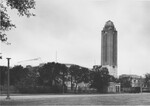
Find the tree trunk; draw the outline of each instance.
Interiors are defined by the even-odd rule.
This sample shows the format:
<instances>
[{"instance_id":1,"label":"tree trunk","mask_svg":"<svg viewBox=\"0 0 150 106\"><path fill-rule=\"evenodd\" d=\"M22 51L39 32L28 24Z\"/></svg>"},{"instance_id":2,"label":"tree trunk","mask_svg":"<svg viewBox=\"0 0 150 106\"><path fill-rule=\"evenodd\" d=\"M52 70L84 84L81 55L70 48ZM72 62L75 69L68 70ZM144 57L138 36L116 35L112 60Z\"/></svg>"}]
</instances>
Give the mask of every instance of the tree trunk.
<instances>
[{"instance_id":1,"label":"tree trunk","mask_svg":"<svg viewBox=\"0 0 150 106\"><path fill-rule=\"evenodd\" d=\"M63 74L63 89L62 87L63 90L63 94L64 92L64 71Z\"/></svg>"},{"instance_id":2,"label":"tree trunk","mask_svg":"<svg viewBox=\"0 0 150 106\"><path fill-rule=\"evenodd\" d=\"M77 86L77 82L75 88L75 94L76 92Z\"/></svg>"},{"instance_id":3,"label":"tree trunk","mask_svg":"<svg viewBox=\"0 0 150 106\"><path fill-rule=\"evenodd\" d=\"M72 74L71 76L71 92L73 89L73 87L72 84L73 86L72 81Z\"/></svg>"}]
</instances>

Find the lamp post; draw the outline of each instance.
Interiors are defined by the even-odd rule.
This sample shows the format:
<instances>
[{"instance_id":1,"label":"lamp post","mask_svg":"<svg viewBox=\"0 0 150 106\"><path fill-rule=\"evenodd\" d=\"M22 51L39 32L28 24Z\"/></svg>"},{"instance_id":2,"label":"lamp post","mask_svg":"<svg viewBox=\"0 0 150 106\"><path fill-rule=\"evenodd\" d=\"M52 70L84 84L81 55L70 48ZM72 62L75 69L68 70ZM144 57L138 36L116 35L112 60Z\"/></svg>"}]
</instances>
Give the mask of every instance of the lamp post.
<instances>
[{"instance_id":1,"label":"lamp post","mask_svg":"<svg viewBox=\"0 0 150 106\"><path fill-rule=\"evenodd\" d=\"M9 89L10 81L10 72L9 74L10 61L11 58L6 58L8 62L8 66L7 77L7 95L6 99L10 99Z\"/></svg>"}]
</instances>

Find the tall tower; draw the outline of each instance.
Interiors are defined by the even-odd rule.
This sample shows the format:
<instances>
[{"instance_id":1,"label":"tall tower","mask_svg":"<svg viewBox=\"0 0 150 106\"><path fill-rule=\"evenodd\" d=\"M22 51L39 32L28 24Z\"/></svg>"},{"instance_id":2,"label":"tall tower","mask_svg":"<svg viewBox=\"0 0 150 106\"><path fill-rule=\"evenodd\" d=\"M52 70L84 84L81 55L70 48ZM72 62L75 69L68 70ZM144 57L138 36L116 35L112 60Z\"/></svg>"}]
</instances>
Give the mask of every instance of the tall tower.
<instances>
[{"instance_id":1,"label":"tall tower","mask_svg":"<svg viewBox=\"0 0 150 106\"><path fill-rule=\"evenodd\" d=\"M114 25L112 21L108 20L110 21L107 21L102 31L101 36L101 63L102 67L107 67L110 75L114 75L112 76L117 77L117 32Z\"/></svg>"}]
</instances>

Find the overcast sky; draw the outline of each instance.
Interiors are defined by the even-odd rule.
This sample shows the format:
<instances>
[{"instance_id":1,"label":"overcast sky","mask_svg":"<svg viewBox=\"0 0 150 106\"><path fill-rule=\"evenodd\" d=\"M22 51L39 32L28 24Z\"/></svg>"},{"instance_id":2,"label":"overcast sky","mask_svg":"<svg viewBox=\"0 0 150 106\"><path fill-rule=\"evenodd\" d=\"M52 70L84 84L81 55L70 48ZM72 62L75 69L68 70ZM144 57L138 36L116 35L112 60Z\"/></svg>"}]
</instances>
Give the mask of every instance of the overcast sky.
<instances>
[{"instance_id":1,"label":"overcast sky","mask_svg":"<svg viewBox=\"0 0 150 106\"><path fill-rule=\"evenodd\" d=\"M21 64L29 64L34 65L45 62L49 62L56 61L56 50L57 52L57 61L61 63L69 63L76 64L90 68L95 64L101 65L101 53L101 32L107 20L112 20L118 32L118 74L132 74L143 75L146 73L150 72L150 1L130 0L36 0L36 10L33 11L37 16L29 18L24 17L20 17L16 15L16 11L10 11L12 22L16 24L17 28L12 30L8 32L8 41L12 44L8 46L4 44L1 44L1 50L3 54L2 64L6 65L7 63L5 57L11 57L11 66L19 64L17 62L25 60L32 59L39 57L41 58L40 60L20 63Z\"/></svg>"}]
</instances>

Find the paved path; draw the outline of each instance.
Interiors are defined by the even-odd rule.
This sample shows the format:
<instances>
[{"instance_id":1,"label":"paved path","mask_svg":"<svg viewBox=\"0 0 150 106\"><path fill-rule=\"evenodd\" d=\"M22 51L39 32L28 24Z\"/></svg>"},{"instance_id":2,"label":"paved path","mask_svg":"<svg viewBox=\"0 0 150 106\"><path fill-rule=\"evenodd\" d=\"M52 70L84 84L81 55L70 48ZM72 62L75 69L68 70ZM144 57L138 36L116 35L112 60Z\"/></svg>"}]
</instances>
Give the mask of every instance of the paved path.
<instances>
[{"instance_id":1,"label":"paved path","mask_svg":"<svg viewBox=\"0 0 150 106\"><path fill-rule=\"evenodd\" d=\"M80 95L12 95L10 100L5 100L6 96L2 96L0 97L1 105L20 105L111 105L109 104L114 105L150 105L150 93L139 93L135 94L98 94Z\"/></svg>"},{"instance_id":2,"label":"paved path","mask_svg":"<svg viewBox=\"0 0 150 106\"><path fill-rule=\"evenodd\" d=\"M115 96L113 95L117 96L130 95L140 95L138 94L124 93L126 94L82 94L84 95L80 94L70 94L66 95L66 94L59 95L55 94L57 95L47 94L38 94L40 95L36 94L35 95L33 94L34 95L30 94L29 95L27 94L21 94L23 95L19 94L12 94L11 93L10 98L14 100L25 99L32 99L30 98L34 99L47 98L59 98L70 97L68 98L73 97L91 97L95 96L93 97L98 96L102 96L100 97L107 96ZM0 100L5 100L6 99L6 95L1 95L0 98ZM146 93L143 94L146 95Z\"/></svg>"}]
</instances>

